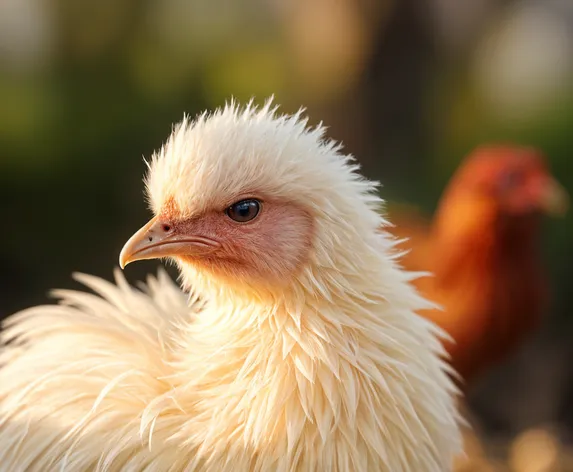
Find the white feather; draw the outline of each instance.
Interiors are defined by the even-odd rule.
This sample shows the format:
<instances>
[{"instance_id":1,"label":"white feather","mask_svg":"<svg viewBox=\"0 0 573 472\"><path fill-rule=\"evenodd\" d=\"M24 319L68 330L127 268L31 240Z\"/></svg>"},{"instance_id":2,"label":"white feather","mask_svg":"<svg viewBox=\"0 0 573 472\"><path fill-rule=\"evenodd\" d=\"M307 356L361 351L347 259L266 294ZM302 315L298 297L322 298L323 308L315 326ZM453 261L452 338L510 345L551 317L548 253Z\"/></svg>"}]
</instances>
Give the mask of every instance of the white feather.
<instances>
[{"instance_id":1,"label":"white feather","mask_svg":"<svg viewBox=\"0 0 573 472\"><path fill-rule=\"evenodd\" d=\"M450 380L439 337L444 333L415 313L431 305L410 286L413 276L398 267L394 241L377 230L383 223L374 184L361 177L352 158L341 153L341 145L324 140L324 127L309 129L300 114L278 117L270 101L260 110L249 104L243 111L233 104L190 123L186 117L152 161L146 182L152 207L157 213L171 198L191 216L249 187L311 207L317 228L311 258L283 292L244 293L189 267L182 267L182 279L188 296L162 272L138 290L130 287L118 271L115 285L85 274L76 277L98 294L58 290L59 305L34 307L8 319L3 336L5 346L0 358L0 462L2 470L19 471L315 471L402 471L441 472L451 470L453 457L461 451L460 420L456 408L456 389Z\"/></svg>"}]
</instances>

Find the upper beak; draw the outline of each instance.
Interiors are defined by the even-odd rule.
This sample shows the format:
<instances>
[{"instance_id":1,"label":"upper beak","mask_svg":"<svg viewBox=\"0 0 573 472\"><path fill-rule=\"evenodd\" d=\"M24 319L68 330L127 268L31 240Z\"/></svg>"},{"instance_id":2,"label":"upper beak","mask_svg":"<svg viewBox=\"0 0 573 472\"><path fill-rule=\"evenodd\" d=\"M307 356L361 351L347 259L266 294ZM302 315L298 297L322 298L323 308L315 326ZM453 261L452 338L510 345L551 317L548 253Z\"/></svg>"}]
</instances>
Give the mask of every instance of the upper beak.
<instances>
[{"instance_id":1,"label":"upper beak","mask_svg":"<svg viewBox=\"0 0 573 472\"><path fill-rule=\"evenodd\" d=\"M549 215L558 216L562 216L566 214L569 206L569 196L565 188L555 179L550 177L543 181L541 188L540 202L541 209Z\"/></svg>"},{"instance_id":2,"label":"upper beak","mask_svg":"<svg viewBox=\"0 0 573 472\"><path fill-rule=\"evenodd\" d=\"M171 256L192 255L199 255L211 252L219 246L216 241L194 234L190 225L184 225L184 230L182 227L174 226L163 221L158 217L154 217L127 241L121 251L119 258L119 264L122 269L129 263L139 260L152 259Z\"/></svg>"}]
</instances>

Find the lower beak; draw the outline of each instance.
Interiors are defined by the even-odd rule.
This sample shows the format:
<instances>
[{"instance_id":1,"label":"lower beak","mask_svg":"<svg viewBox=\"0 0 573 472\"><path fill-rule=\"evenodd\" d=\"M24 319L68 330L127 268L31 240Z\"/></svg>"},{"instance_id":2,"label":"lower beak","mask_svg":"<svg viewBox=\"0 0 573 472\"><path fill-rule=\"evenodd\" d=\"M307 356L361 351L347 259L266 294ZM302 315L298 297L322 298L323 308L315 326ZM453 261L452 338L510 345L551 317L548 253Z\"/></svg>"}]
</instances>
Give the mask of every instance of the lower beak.
<instances>
[{"instance_id":1,"label":"lower beak","mask_svg":"<svg viewBox=\"0 0 573 472\"><path fill-rule=\"evenodd\" d=\"M163 221L159 217L155 217L134 234L125 244L121 251L119 258L119 264L122 269L128 264L138 260L153 259L172 256L195 255L201 255L209 253L220 246L216 241L196 235L191 234L190 225L186 225L184 230Z\"/></svg>"},{"instance_id":2,"label":"lower beak","mask_svg":"<svg viewBox=\"0 0 573 472\"><path fill-rule=\"evenodd\" d=\"M558 181L553 178L548 178L543 184L540 197L540 205L542 210L546 213L553 216L564 216L568 210L569 204L569 196L566 190Z\"/></svg>"}]
</instances>

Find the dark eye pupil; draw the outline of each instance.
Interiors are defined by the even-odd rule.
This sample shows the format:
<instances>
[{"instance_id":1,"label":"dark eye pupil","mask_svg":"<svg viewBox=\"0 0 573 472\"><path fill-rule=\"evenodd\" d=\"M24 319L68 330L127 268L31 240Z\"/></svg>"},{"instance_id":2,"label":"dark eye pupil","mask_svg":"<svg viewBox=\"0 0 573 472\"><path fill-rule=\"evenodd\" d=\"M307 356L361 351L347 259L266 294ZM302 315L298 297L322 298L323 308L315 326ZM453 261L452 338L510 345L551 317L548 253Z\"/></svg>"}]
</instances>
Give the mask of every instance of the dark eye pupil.
<instances>
[{"instance_id":1,"label":"dark eye pupil","mask_svg":"<svg viewBox=\"0 0 573 472\"><path fill-rule=\"evenodd\" d=\"M506 189L515 186L518 182L519 184L520 176L515 172L508 171L501 175L501 177L499 181L500 186L504 189Z\"/></svg>"},{"instance_id":2,"label":"dark eye pupil","mask_svg":"<svg viewBox=\"0 0 573 472\"><path fill-rule=\"evenodd\" d=\"M250 204L244 203L240 203L242 204L237 205L236 210L237 215L241 217L241 218L245 218L249 216L252 207Z\"/></svg>"},{"instance_id":3,"label":"dark eye pupil","mask_svg":"<svg viewBox=\"0 0 573 472\"><path fill-rule=\"evenodd\" d=\"M227 213L229 217L235 221L240 222L246 222L251 220L255 218L258 214L260 210L260 203L256 200L243 200L232 205L227 209Z\"/></svg>"}]
</instances>

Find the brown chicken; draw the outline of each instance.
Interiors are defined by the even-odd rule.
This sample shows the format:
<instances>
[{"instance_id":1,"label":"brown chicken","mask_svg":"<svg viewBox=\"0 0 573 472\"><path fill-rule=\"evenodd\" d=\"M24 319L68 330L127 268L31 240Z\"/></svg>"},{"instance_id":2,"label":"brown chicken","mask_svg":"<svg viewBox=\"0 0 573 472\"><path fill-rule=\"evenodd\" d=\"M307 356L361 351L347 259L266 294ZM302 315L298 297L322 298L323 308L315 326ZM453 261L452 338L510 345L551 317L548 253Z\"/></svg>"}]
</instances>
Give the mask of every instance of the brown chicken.
<instances>
[{"instance_id":1,"label":"brown chicken","mask_svg":"<svg viewBox=\"0 0 573 472\"><path fill-rule=\"evenodd\" d=\"M423 217L411 210L390 209L391 222L396 226L388 230L399 238L408 237L411 250L401 261L409 270L433 272L433 276L420 278L415 283L424 295L441 305L445 310L424 311L423 315L434 321L449 333L455 342L446 342L453 366L462 377L464 390L487 369L507 358L538 326L547 302L546 279L540 259L539 242L542 213L561 214L567 210L568 194L551 175L543 155L536 149L499 145L478 148L466 158L451 180L442 197L430 228Z\"/></svg>"}]
</instances>

